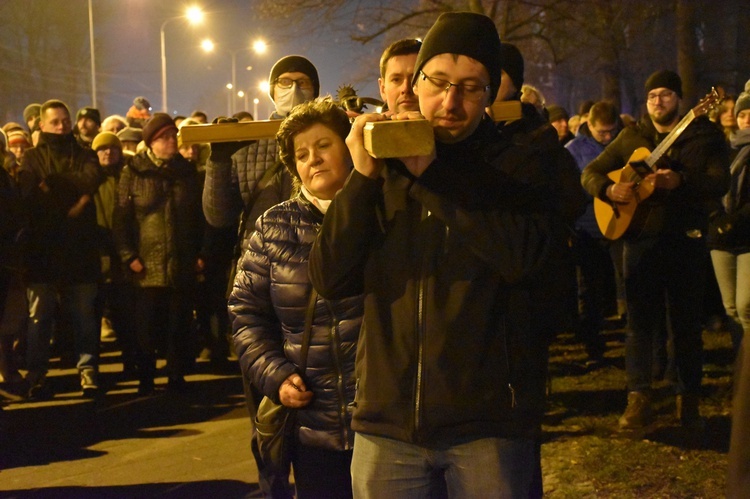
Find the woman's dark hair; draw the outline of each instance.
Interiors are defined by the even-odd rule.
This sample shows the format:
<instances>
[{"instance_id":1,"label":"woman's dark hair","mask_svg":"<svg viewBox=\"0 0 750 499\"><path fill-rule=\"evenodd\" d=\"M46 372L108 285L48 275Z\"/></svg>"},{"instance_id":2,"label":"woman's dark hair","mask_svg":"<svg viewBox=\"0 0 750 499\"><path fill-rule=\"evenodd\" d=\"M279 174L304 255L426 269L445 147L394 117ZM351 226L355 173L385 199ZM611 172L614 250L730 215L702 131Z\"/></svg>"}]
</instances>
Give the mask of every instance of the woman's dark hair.
<instances>
[{"instance_id":1,"label":"woman's dark hair","mask_svg":"<svg viewBox=\"0 0 750 499\"><path fill-rule=\"evenodd\" d=\"M278 144L281 161L295 179L300 180L296 167L294 144L295 136L316 124L321 124L332 130L344 140L350 131L351 126L347 115L344 110L335 104L330 96L315 99L296 106L292 110L288 116L282 122L276 137Z\"/></svg>"}]
</instances>

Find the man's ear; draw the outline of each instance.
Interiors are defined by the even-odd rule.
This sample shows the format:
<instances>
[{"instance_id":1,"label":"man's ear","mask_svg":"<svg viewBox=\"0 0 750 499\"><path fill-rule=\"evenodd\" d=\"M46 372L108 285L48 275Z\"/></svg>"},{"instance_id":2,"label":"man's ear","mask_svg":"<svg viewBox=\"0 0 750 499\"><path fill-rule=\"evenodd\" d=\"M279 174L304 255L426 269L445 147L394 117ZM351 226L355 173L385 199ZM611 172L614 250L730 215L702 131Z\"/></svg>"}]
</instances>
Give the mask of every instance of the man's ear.
<instances>
[{"instance_id":1,"label":"man's ear","mask_svg":"<svg viewBox=\"0 0 750 499\"><path fill-rule=\"evenodd\" d=\"M387 103L386 95L385 93L384 82L383 78L378 78L378 82L380 95L382 101Z\"/></svg>"}]
</instances>

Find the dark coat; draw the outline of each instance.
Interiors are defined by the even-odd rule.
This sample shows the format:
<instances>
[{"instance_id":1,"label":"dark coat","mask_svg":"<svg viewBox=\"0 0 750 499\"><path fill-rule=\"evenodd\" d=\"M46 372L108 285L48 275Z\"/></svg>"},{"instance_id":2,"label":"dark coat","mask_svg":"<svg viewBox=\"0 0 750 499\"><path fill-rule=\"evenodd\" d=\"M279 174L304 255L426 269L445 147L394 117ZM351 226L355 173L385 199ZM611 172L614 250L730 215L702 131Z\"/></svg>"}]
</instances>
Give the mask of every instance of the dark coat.
<instances>
[{"instance_id":1,"label":"dark coat","mask_svg":"<svg viewBox=\"0 0 750 499\"><path fill-rule=\"evenodd\" d=\"M729 189L728 149L724 136L716 126L704 116L694 120L679 137L662 160L668 166L682 175L682 185L671 191L657 190L639 206L638 210L644 210L649 214L640 236L647 237L663 234L684 235L689 231L699 230L705 235L708 223L708 215L720 207L720 199ZM581 179L582 185L592 195L606 201L606 190L613 182L606 174L626 166L631 155L637 148L642 147L652 150L664 138L659 136L650 119L647 115L634 127L627 127L609 144L601 154L584 169Z\"/></svg>"},{"instance_id":2,"label":"dark coat","mask_svg":"<svg viewBox=\"0 0 750 499\"><path fill-rule=\"evenodd\" d=\"M437 158L418 179L411 176L399 161L389 161L380 179L370 179L353 170L346 184L331 203L310 257L310 277L317 291L331 300L365 293L365 310L356 366L357 386L353 424L355 431L431 446L489 437L537 436L544 410L547 339L545 331L530 326L531 294L527 287L545 265L554 242L550 184L542 169L527 149L504 140L486 119L472 136L454 145L437 144ZM525 181L511 177L502 171L507 164L527 166Z\"/></svg>"},{"instance_id":3,"label":"dark coat","mask_svg":"<svg viewBox=\"0 0 750 499\"><path fill-rule=\"evenodd\" d=\"M62 135L41 132L38 146L25 151L18 177L22 195L30 218L30 237L25 252L27 276L31 283L52 283L56 282L83 283L97 282L100 273L99 246L95 206L93 200L85 204L81 215L69 218L68 213L83 195L93 196L102 180L97 156L92 150L80 148L72 134ZM40 185L47 186L43 190Z\"/></svg>"},{"instance_id":4,"label":"dark coat","mask_svg":"<svg viewBox=\"0 0 750 499\"><path fill-rule=\"evenodd\" d=\"M273 207L260 217L250 240L250 249L243 255L229 302L229 309L233 324L235 350L243 372L261 392L278 403L278 391L285 378L299 371L301 342L309 296L312 288L308 278L308 255L323 218L322 214L303 197L298 197ZM336 450L352 449L353 437L350 426L355 385L354 362L363 309L362 296L330 301L319 298L316 305L305 377L306 386L315 394L312 404L298 411L297 422L301 443Z\"/></svg>"},{"instance_id":5,"label":"dark coat","mask_svg":"<svg viewBox=\"0 0 750 499\"><path fill-rule=\"evenodd\" d=\"M202 239L203 229L203 219L200 209L200 185L195 166L179 154L162 166L157 166L148 155L146 150L134 155L130 165L123 168L118 186L117 202L113 215L113 234L121 261L127 266L138 257L145 266L145 273L133 276L135 284L141 287L179 287L189 289L195 279L195 265Z\"/></svg>"}]
</instances>

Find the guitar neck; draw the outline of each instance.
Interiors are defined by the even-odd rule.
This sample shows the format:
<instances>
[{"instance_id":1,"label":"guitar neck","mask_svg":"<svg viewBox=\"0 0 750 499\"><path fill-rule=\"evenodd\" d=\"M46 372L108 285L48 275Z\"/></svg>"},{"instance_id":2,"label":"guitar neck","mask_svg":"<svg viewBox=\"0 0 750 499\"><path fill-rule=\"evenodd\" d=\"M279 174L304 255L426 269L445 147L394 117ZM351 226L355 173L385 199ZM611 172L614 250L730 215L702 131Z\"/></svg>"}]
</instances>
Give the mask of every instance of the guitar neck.
<instances>
[{"instance_id":1,"label":"guitar neck","mask_svg":"<svg viewBox=\"0 0 750 499\"><path fill-rule=\"evenodd\" d=\"M668 151L676 140L688 126L696 117L695 111L691 109L668 135L652 152L644 161L652 170L654 170L654 166L659 159Z\"/></svg>"}]
</instances>

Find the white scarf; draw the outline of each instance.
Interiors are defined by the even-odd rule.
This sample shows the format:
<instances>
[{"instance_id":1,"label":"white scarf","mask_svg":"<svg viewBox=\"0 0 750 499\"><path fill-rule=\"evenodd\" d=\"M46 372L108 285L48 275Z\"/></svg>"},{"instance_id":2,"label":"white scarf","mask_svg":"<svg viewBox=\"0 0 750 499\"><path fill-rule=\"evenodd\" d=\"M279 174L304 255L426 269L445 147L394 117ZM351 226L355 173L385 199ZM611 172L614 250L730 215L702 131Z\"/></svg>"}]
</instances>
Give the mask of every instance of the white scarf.
<instances>
[{"instance_id":1,"label":"white scarf","mask_svg":"<svg viewBox=\"0 0 750 499\"><path fill-rule=\"evenodd\" d=\"M306 189L304 185L300 185L301 191L305 198L308 200L321 211L321 213L325 214L332 200L324 200L317 197L313 195Z\"/></svg>"}]
</instances>

